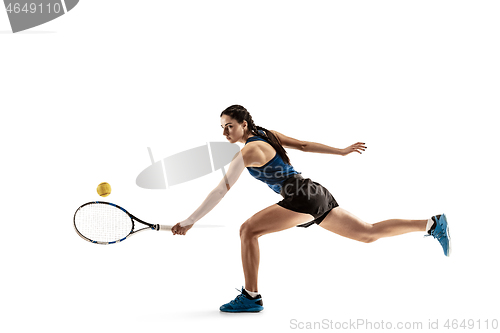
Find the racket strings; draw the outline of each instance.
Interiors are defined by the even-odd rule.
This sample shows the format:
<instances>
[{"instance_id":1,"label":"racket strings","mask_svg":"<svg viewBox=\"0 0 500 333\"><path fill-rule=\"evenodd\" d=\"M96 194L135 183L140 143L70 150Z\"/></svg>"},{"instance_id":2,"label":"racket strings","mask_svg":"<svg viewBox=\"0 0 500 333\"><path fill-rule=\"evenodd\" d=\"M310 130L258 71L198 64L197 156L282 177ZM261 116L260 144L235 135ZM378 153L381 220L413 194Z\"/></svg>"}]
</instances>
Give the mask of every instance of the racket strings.
<instances>
[{"instance_id":1,"label":"racket strings","mask_svg":"<svg viewBox=\"0 0 500 333\"><path fill-rule=\"evenodd\" d=\"M75 227L83 236L93 241L102 242L111 242L120 240L126 237L133 229L133 222L127 213L116 207L106 204L92 203L80 208L76 214L75 219Z\"/></svg>"}]
</instances>

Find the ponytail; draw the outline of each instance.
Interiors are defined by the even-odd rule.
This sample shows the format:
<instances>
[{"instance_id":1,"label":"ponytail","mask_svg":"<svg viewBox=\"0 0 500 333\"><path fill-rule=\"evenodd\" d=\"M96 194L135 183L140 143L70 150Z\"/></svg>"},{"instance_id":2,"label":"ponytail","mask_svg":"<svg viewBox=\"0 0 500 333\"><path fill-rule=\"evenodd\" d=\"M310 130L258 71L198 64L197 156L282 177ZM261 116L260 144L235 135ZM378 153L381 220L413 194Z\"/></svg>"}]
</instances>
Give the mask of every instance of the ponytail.
<instances>
[{"instance_id":1,"label":"ponytail","mask_svg":"<svg viewBox=\"0 0 500 333\"><path fill-rule=\"evenodd\" d=\"M247 121L250 132L254 135L262 137L267 139L267 140L276 151L278 155L282 158L285 163L291 165L290 160L278 137L277 137L270 131L262 127L255 125L251 115L243 106L238 105L234 105L229 107L221 113L221 117L225 115L229 116L234 119L240 124L244 121Z\"/></svg>"}]
</instances>

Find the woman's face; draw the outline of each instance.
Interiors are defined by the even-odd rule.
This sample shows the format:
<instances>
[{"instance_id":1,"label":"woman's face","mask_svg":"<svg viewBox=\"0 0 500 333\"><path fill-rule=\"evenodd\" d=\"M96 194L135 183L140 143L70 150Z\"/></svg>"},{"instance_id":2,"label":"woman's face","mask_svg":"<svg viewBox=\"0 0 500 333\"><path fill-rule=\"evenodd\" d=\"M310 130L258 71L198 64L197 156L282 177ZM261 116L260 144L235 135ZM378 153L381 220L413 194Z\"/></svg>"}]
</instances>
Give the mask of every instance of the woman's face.
<instances>
[{"instance_id":1,"label":"woman's face","mask_svg":"<svg viewBox=\"0 0 500 333\"><path fill-rule=\"evenodd\" d=\"M248 136L246 133L247 128L247 122L245 121L240 125L236 120L224 114L221 118L221 126L223 129L223 134L230 143L240 142L245 143Z\"/></svg>"}]
</instances>

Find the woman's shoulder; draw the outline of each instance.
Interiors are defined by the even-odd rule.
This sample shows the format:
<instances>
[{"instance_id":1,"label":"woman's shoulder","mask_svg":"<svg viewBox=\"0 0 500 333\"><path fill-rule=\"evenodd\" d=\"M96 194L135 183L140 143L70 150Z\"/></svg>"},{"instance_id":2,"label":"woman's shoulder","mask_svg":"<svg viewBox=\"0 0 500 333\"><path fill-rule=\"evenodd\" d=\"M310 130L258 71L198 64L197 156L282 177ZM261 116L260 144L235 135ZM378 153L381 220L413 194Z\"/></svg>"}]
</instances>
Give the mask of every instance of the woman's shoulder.
<instances>
[{"instance_id":1,"label":"woman's shoulder","mask_svg":"<svg viewBox=\"0 0 500 333\"><path fill-rule=\"evenodd\" d=\"M254 141L247 143L241 150L241 152L244 158L246 157L250 157L254 155L259 153L262 149L261 144L265 142L259 141Z\"/></svg>"},{"instance_id":2,"label":"woman's shoulder","mask_svg":"<svg viewBox=\"0 0 500 333\"><path fill-rule=\"evenodd\" d=\"M259 166L264 164L271 158L275 155L275 151L273 147L266 142L258 140L260 141L254 141L249 143L242 148L241 151L246 167L253 166Z\"/></svg>"}]
</instances>

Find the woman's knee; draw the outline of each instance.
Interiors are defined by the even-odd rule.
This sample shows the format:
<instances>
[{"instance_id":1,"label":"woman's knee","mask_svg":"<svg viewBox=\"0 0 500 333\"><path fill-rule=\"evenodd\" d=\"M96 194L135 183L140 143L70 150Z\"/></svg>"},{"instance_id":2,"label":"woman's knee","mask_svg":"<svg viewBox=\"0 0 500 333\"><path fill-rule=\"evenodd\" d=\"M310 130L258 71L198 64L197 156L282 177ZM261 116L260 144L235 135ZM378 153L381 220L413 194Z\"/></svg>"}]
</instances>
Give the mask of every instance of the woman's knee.
<instances>
[{"instance_id":1,"label":"woman's knee","mask_svg":"<svg viewBox=\"0 0 500 333\"><path fill-rule=\"evenodd\" d=\"M372 224L367 224L363 231L360 233L359 237L360 239L358 240L364 243L372 243L379 239L379 238L376 233L376 230L374 229Z\"/></svg>"},{"instance_id":2,"label":"woman's knee","mask_svg":"<svg viewBox=\"0 0 500 333\"><path fill-rule=\"evenodd\" d=\"M366 243L371 243L375 242L378 238L371 234L366 234L368 235L364 235L360 240L361 242Z\"/></svg>"},{"instance_id":3,"label":"woman's knee","mask_svg":"<svg viewBox=\"0 0 500 333\"><path fill-rule=\"evenodd\" d=\"M376 236L376 231L373 227L373 225L368 223L364 223L364 225L355 232L353 233L351 238L353 238L358 241L363 243L367 243L367 244L375 242L375 241L380 238Z\"/></svg>"},{"instance_id":4,"label":"woman's knee","mask_svg":"<svg viewBox=\"0 0 500 333\"><path fill-rule=\"evenodd\" d=\"M253 226L252 225L252 218L251 218L246 221L240 226L240 238L243 239L256 238L260 236Z\"/></svg>"},{"instance_id":5,"label":"woman's knee","mask_svg":"<svg viewBox=\"0 0 500 333\"><path fill-rule=\"evenodd\" d=\"M367 223L349 212L339 207L334 209L329 213L324 221L320 224L323 228L340 235L364 243L372 243L378 239L372 224Z\"/></svg>"}]
</instances>

